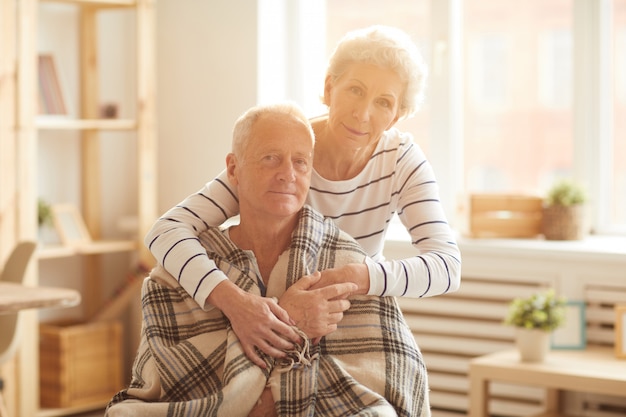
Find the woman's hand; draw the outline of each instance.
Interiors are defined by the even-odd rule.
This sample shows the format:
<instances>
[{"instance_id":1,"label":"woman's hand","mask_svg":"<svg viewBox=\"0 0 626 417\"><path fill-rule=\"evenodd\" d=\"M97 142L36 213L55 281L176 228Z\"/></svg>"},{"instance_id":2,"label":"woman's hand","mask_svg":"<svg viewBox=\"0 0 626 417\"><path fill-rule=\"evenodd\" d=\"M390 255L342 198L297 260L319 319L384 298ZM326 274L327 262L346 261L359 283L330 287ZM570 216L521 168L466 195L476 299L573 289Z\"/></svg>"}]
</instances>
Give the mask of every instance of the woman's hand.
<instances>
[{"instance_id":1,"label":"woman's hand","mask_svg":"<svg viewBox=\"0 0 626 417\"><path fill-rule=\"evenodd\" d=\"M290 318L288 313L272 299L263 297L245 292L230 281L222 281L210 294L207 301L222 311L230 321L233 330L238 337L243 350L247 357L254 363L262 368L266 368L266 364L258 353L257 349L274 358L281 358L286 356L285 351L293 348L294 344L300 342L301 338L291 327L294 323Z\"/></svg>"},{"instance_id":2,"label":"woman's hand","mask_svg":"<svg viewBox=\"0 0 626 417\"><path fill-rule=\"evenodd\" d=\"M355 295L366 295L369 290L369 272L366 264L351 263L338 268L327 269L321 272L321 279L310 288L312 289L316 289L331 285L350 282L356 284L358 289L352 293Z\"/></svg>"},{"instance_id":3,"label":"woman's hand","mask_svg":"<svg viewBox=\"0 0 626 417\"><path fill-rule=\"evenodd\" d=\"M279 305L285 309L297 327L301 330L310 338L315 339L326 335L337 329L337 325L343 317L343 312L350 308L350 303L347 299L357 288L356 284L347 282L328 285L313 290L313 286L319 283L321 276L320 272L316 272L312 275L303 277L286 290L279 300Z\"/></svg>"}]
</instances>

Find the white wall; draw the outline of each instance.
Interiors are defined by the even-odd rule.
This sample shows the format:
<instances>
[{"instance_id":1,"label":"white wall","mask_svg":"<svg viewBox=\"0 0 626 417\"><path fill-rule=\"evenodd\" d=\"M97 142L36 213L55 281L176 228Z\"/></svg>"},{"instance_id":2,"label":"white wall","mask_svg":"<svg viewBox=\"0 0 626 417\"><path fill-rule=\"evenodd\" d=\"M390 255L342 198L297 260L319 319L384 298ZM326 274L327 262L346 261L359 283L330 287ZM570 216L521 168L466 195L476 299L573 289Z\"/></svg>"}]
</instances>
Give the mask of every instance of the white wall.
<instances>
[{"instance_id":1,"label":"white wall","mask_svg":"<svg viewBox=\"0 0 626 417\"><path fill-rule=\"evenodd\" d=\"M195 191L224 168L226 155L230 148L231 130L235 120L242 112L257 102L257 0L159 0L157 19L157 108L159 145L158 152L158 209L159 215Z\"/></svg>"}]
</instances>

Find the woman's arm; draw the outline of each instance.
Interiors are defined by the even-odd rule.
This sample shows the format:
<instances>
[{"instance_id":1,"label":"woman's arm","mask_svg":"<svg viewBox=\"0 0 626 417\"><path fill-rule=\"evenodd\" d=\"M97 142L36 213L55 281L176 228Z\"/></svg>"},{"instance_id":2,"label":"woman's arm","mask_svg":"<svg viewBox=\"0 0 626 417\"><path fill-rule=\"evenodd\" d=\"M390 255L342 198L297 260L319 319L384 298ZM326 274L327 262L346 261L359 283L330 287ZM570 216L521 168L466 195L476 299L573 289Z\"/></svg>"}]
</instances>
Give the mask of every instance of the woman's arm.
<instances>
[{"instance_id":1,"label":"woman's arm","mask_svg":"<svg viewBox=\"0 0 626 417\"><path fill-rule=\"evenodd\" d=\"M213 226L219 226L227 219L238 214L238 199L236 193L229 185L226 173L224 170L218 177L208 183L198 192L189 196L179 204L169 210L159 218L145 237L144 242L158 262L162 266L179 281L181 285L204 309L208 308L206 301L209 294L219 283L227 278L206 255L206 251L199 242L198 235Z\"/></svg>"},{"instance_id":2,"label":"woman's arm","mask_svg":"<svg viewBox=\"0 0 626 417\"><path fill-rule=\"evenodd\" d=\"M322 272L322 280L315 287L341 282L353 282L358 284L358 294L385 296L428 297L456 291L460 284L461 256L453 233L447 222L439 197L438 187L432 169L422 152L408 136L398 137L386 144L385 152L379 152L378 158L384 158L384 181L378 181L382 173L374 169L367 178L368 183L343 197L343 207L332 207L339 213L351 211L350 216L335 216L337 223L345 230L363 241L363 247L370 251L365 264L351 264L335 269ZM382 231L395 209L409 232L416 256L400 260L383 260L381 255L384 243L383 235L378 242L377 231ZM385 192L388 196L389 212L378 209L383 206ZM326 201L316 195L315 203ZM385 185L388 181L394 181L389 185Z\"/></svg>"},{"instance_id":3,"label":"woman's arm","mask_svg":"<svg viewBox=\"0 0 626 417\"><path fill-rule=\"evenodd\" d=\"M439 195L439 188L432 168L419 148L414 145L409 147L396 166L397 182L403 185L399 193L398 207L397 211L400 219L411 236L411 243L416 250L416 256L400 260L392 260L377 262L367 259L370 282L369 294L415 297L429 297L457 291L460 285L461 275L461 256L454 234L447 221Z\"/></svg>"},{"instance_id":4,"label":"woman's arm","mask_svg":"<svg viewBox=\"0 0 626 417\"><path fill-rule=\"evenodd\" d=\"M293 329L285 324L289 322L289 316L285 311L270 299L241 293L235 290L226 276L207 255L206 251L198 239L199 234L238 214L239 210L236 192L229 184L225 170L216 178L207 184L198 192L188 197L182 202L165 213L154 225L145 237L145 243L160 265L167 270L196 301L205 310L213 306L221 310L228 318L246 353L251 360L260 366L266 366L255 351L255 347L273 357L281 356L283 354L266 341L271 340L278 348L285 339L295 342L299 341L299 336Z\"/></svg>"}]
</instances>

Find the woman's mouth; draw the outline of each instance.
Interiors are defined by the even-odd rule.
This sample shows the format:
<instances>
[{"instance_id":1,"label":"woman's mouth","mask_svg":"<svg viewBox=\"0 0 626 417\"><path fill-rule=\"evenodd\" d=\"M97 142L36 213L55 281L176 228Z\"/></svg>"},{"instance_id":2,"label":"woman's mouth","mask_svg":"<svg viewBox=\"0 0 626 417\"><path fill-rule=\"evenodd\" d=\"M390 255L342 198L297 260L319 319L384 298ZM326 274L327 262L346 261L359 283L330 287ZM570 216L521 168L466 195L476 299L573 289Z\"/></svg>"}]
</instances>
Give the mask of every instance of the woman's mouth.
<instances>
[{"instance_id":1,"label":"woman's mouth","mask_svg":"<svg viewBox=\"0 0 626 417\"><path fill-rule=\"evenodd\" d=\"M344 128L350 133L356 136L364 136L368 134L366 132L362 132L358 130L353 129L348 126L344 124L343 123Z\"/></svg>"}]
</instances>

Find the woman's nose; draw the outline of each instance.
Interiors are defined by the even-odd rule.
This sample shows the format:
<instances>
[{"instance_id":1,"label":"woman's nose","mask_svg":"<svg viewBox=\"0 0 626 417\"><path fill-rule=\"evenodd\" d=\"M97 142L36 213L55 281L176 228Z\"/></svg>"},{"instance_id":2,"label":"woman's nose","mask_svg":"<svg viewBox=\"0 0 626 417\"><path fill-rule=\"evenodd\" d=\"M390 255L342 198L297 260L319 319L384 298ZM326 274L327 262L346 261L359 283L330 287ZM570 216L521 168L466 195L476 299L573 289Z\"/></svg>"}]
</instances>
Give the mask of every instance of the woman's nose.
<instances>
[{"instance_id":1,"label":"woman's nose","mask_svg":"<svg viewBox=\"0 0 626 417\"><path fill-rule=\"evenodd\" d=\"M369 103L365 102L361 102L356 104L353 112L353 116L360 122L365 122L369 121L370 109Z\"/></svg>"}]
</instances>

